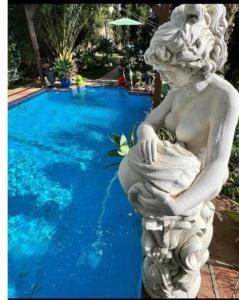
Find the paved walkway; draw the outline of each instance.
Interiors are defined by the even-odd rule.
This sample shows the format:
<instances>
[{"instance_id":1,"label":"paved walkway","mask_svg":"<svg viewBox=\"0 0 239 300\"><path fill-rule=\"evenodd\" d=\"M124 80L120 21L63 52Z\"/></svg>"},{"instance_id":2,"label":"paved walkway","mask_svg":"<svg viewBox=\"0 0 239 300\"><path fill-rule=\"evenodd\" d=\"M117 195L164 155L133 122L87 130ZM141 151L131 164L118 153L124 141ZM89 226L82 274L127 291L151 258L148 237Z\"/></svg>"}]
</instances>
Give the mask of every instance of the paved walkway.
<instances>
[{"instance_id":1,"label":"paved walkway","mask_svg":"<svg viewBox=\"0 0 239 300\"><path fill-rule=\"evenodd\" d=\"M31 85L8 90L8 103L13 103L27 96L33 95L42 89L39 84L33 84L35 85ZM99 79L95 80L91 80L89 79L85 80L85 85L89 86L94 85L117 85L117 80L113 78L115 78L117 73L117 68L119 67L117 67L111 71L104 76ZM54 90L66 90L62 88L61 87L60 82L57 81L55 84ZM73 87L75 86L73 82Z\"/></svg>"},{"instance_id":2,"label":"paved walkway","mask_svg":"<svg viewBox=\"0 0 239 300\"><path fill-rule=\"evenodd\" d=\"M22 98L27 96L32 95L41 90L43 88L39 87L27 86L25 87L21 87L10 90L8 90L8 103L13 103Z\"/></svg>"},{"instance_id":3,"label":"paved walkway","mask_svg":"<svg viewBox=\"0 0 239 300\"><path fill-rule=\"evenodd\" d=\"M238 231L232 227L236 224L226 216L224 212L225 210L229 210L234 207L229 200L218 196L214 201L216 208L216 212L213 225L214 227L214 232L212 241L209 248L210 254L210 259L204 267L202 271L202 282L200 292L198 297L203 298L239 298L239 243L236 243L236 239L239 235Z\"/></svg>"},{"instance_id":4,"label":"paved walkway","mask_svg":"<svg viewBox=\"0 0 239 300\"><path fill-rule=\"evenodd\" d=\"M117 66L112 70L97 80L118 80L119 76L119 71L120 67L119 65Z\"/></svg>"},{"instance_id":5,"label":"paved walkway","mask_svg":"<svg viewBox=\"0 0 239 300\"><path fill-rule=\"evenodd\" d=\"M119 65L112 70L97 80L96 81L100 83L109 83L113 84L118 85L119 71L120 67ZM131 90L129 90L129 93L132 94L136 92L138 94L150 94L149 92L145 92L145 89L142 87L135 87Z\"/></svg>"}]
</instances>

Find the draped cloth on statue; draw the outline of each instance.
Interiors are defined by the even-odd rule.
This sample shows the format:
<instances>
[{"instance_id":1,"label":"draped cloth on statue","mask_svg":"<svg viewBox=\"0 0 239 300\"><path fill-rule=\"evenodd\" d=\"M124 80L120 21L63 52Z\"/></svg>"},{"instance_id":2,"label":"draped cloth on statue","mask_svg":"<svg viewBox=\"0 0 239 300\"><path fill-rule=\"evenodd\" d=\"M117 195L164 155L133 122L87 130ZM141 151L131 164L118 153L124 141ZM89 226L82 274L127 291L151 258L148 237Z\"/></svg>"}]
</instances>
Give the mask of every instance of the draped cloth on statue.
<instances>
[{"instance_id":1,"label":"draped cloth on statue","mask_svg":"<svg viewBox=\"0 0 239 300\"><path fill-rule=\"evenodd\" d=\"M135 208L140 210L140 204L138 197L139 194L146 199L157 199L166 200L168 196L176 196L188 188L192 183L197 175L200 171L201 163L197 157L178 143L174 144L168 141L163 141L159 140L157 147L157 160L151 164L145 163L141 152L140 143L131 148L127 156L128 164L137 174L140 179L132 185L128 191L128 197L134 204Z\"/></svg>"},{"instance_id":2,"label":"draped cloth on statue","mask_svg":"<svg viewBox=\"0 0 239 300\"><path fill-rule=\"evenodd\" d=\"M135 208L143 217L142 221L143 231L142 243L145 255L144 266L144 276L143 280L145 289L151 297L174 298L195 297L200 285L200 267L207 261L209 254L207 249L209 245L212 235L212 222L214 211L214 206L209 202L198 205L196 213L188 216L166 216L160 210L160 201L167 201L167 197L175 197L188 188L196 178L200 171L201 167L201 162L194 154L184 148L183 144L174 144L168 141L163 141L159 140L157 147L157 160L151 164L144 162L140 144L135 145L129 152L127 156L127 160L129 165L137 175L135 180L128 191L128 195L129 199Z\"/></svg>"}]
</instances>

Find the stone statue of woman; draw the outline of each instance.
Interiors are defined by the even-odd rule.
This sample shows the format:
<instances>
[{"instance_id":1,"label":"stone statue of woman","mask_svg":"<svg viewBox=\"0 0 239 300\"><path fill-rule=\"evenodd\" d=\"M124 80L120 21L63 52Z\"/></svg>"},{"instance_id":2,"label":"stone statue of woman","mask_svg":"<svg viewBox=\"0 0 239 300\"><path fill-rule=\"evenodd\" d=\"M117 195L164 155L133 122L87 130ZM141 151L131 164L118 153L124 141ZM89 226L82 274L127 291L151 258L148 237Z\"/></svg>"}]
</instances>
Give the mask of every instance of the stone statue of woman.
<instances>
[{"instance_id":1,"label":"stone statue of woman","mask_svg":"<svg viewBox=\"0 0 239 300\"><path fill-rule=\"evenodd\" d=\"M175 8L171 15L170 21L160 26L151 40L150 46L145 53L145 61L159 71L163 80L169 82L171 89L162 103L156 108L151 111L145 120L138 128L138 142L121 162L119 170L119 178L122 186L138 213L143 216L142 221L143 228L142 245L145 253L143 282L147 294L154 298L195 298L199 290L201 281L200 269L209 257L208 249L212 236L213 229L212 224L214 213L214 206L211 201L217 196L228 177L228 164L239 113L239 95L236 89L227 81L215 73L222 68L227 58L227 50L224 38L227 27L225 7L221 4L185 4ZM177 143L159 140L157 132L162 125L176 135Z\"/></svg>"}]
</instances>

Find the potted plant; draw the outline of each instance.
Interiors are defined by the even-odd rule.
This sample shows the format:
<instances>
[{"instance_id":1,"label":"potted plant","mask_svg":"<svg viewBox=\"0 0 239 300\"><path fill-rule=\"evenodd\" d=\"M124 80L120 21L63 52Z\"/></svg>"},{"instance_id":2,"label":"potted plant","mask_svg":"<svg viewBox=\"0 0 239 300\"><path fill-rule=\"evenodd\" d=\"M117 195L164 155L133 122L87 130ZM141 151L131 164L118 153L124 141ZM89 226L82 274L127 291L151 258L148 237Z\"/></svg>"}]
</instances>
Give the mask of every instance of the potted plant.
<instances>
[{"instance_id":1,"label":"potted plant","mask_svg":"<svg viewBox=\"0 0 239 300\"><path fill-rule=\"evenodd\" d=\"M74 65L72 58L68 56L63 56L59 55L61 56L57 59L56 58L55 66L55 70L58 74L59 79L60 77L62 87L66 88L70 87L71 83L71 76L73 71Z\"/></svg>"}]
</instances>

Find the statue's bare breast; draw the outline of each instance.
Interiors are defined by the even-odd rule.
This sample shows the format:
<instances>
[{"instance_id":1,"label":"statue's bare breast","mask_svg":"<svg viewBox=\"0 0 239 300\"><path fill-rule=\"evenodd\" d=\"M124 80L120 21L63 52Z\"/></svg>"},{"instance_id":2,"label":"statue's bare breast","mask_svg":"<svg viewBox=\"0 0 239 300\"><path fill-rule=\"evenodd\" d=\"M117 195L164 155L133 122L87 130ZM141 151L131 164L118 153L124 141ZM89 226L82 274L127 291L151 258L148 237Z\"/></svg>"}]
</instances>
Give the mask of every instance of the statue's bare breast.
<instances>
[{"instance_id":1,"label":"statue's bare breast","mask_svg":"<svg viewBox=\"0 0 239 300\"><path fill-rule=\"evenodd\" d=\"M175 95L170 112L166 115L165 120L165 127L172 132L175 133L178 141L186 144L187 148L196 154L203 148L206 148L207 144L207 139L210 127L209 126L209 118L212 118L213 106L215 103L214 97L209 101L208 94L208 90L205 97L203 94L197 95L189 95L183 91L178 92L180 93L175 93Z\"/></svg>"}]
</instances>

